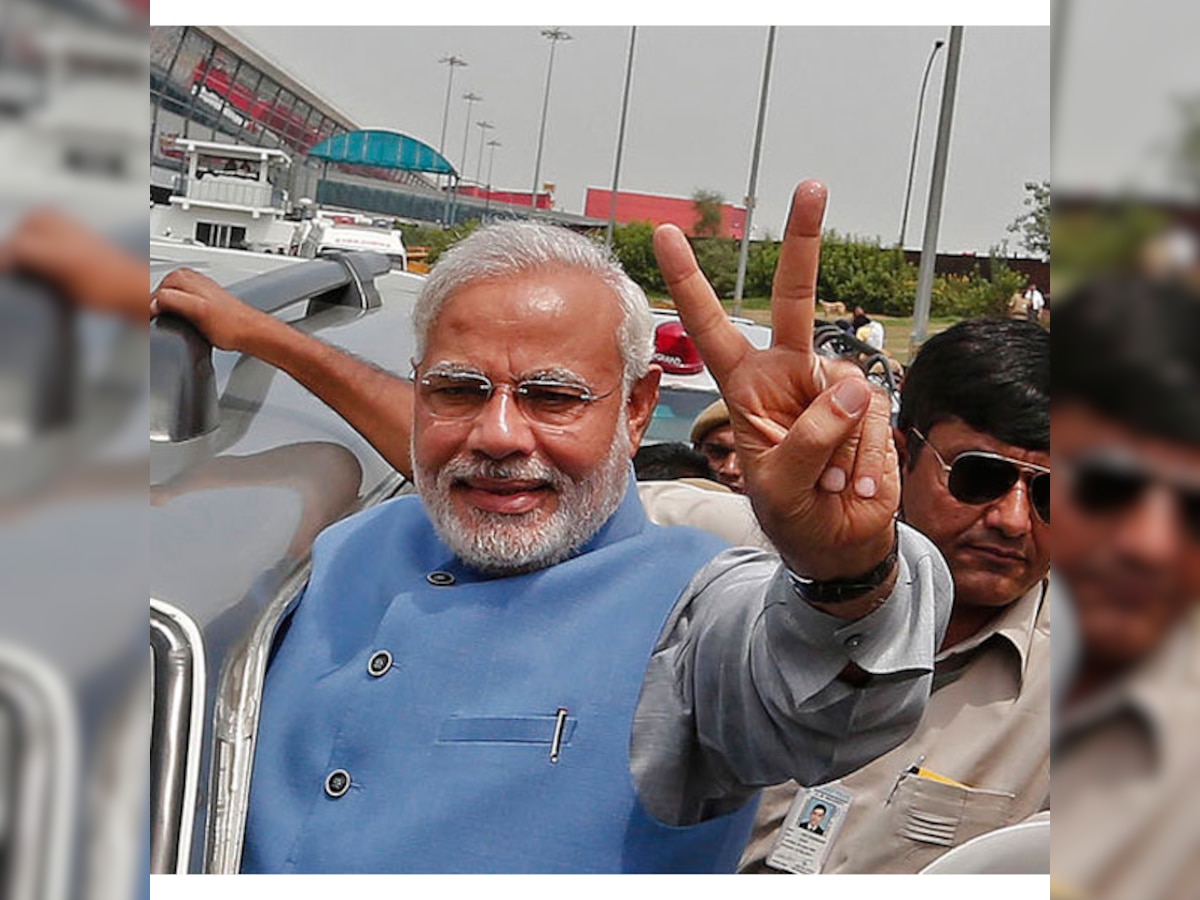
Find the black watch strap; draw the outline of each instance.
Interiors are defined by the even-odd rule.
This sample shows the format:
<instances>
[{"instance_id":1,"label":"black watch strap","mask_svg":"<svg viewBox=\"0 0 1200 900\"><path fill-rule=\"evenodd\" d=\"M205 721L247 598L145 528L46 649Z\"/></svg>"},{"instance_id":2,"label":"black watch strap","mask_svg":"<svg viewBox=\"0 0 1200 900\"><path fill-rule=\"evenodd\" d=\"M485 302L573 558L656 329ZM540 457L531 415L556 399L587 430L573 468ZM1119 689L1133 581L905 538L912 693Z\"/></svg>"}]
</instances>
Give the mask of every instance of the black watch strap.
<instances>
[{"instance_id":1,"label":"black watch strap","mask_svg":"<svg viewBox=\"0 0 1200 900\"><path fill-rule=\"evenodd\" d=\"M793 588L797 595L809 603L832 605L856 600L878 589L887 580L898 560L898 526L896 526L892 548L884 560L864 574L844 579L818 580L798 575L788 568L787 572Z\"/></svg>"}]
</instances>

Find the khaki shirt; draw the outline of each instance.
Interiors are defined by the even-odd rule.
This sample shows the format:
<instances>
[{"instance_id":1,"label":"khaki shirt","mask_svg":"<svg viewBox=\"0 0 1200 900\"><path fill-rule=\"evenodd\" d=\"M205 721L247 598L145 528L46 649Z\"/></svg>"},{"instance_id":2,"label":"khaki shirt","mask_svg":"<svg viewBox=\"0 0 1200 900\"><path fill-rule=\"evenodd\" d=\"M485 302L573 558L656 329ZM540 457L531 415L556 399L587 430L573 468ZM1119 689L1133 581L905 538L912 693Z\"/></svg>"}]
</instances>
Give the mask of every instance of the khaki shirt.
<instances>
[{"instance_id":1,"label":"khaki shirt","mask_svg":"<svg viewBox=\"0 0 1200 900\"><path fill-rule=\"evenodd\" d=\"M701 529L722 538L734 546L748 546L773 551L773 546L759 526L747 496L734 493L721 484L700 479L681 479L638 482L639 495L649 519L657 525L684 525Z\"/></svg>"},{"instance_id":2,"label":"khaki shirt","mask_svg":"<svg viewBox=\"0 0 1200 900\"><path fill-rule=\"evenodd\" d=\"M938 654L935 663L935 688L919 726L909 741L837 783L854 797L839 834L835 838L822 871L861 873L915 873L951 848L979 834L1026 819L1044 807L1049 793L1051 668L1049 610L1043 582L1010 606L986 630ZM765 789L752 840L744 852L740 871L755 873L777 872L764 864L798 788L794 782ZM906 772L917 765L966 786L955 786Z\"/></svg>"},{"instance_id":3,"label":"khaki shirt","mask_svg":"<svg viewBox=\"0 0 1200 900\"><path fill-rule=\"evenodd\" d=\"M1200 656L1200 623L1194 614L1173 632L1154 656L1117 686L1064 711L1058 718L1055 749L1052 876L1065 895L1098 900L1133 898L1140 900L1192 900L1200 890Z\"/></svg>"}]
</instances>

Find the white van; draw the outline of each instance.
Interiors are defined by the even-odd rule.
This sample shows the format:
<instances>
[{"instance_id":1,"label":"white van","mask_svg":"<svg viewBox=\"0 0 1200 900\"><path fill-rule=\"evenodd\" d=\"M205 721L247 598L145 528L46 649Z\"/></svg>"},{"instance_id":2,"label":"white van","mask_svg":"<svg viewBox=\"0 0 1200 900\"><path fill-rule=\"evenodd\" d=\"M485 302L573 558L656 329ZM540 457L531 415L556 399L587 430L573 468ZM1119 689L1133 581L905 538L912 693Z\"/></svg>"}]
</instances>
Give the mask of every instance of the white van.
<instances>
[{"instance_id":1,"label":"white van","mask_svg":"<svg viewBox=\"0 0 1200 900\"><path fill-rule=\"evenodd\" d=\"M302 222L297 228L293 242L295 255L307 258L316 258L330 251L372 251L386 254L391 260L393 270L407 271L407 253L399 230L376 226L362 221L352 216L334 216L329 218L319 217Z\"/></svg>"}]
</instances>

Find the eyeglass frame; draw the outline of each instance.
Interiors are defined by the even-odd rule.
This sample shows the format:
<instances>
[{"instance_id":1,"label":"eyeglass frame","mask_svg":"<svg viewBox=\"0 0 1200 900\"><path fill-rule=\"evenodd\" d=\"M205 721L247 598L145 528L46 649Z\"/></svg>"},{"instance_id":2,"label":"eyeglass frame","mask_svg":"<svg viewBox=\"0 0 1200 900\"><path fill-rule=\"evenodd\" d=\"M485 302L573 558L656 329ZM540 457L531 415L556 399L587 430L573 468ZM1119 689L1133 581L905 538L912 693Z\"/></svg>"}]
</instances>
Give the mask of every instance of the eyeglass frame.
<instances>
[{"instance_id":1,"label":"eyeglass frame","mask_svg":"<svg viewBox=\"0 0 1200 900\"><path fill-rule=\"evenodd\" d=\"M1016 467L1019 473L1027 473L1035 477L1039 475L1051 475L1051 468L1020 460L991 451L979 450L966 450L959 453L948 463L939 451L917 427L913 426L909 431L931 450L946 475L946 486L949 491L949 477L956 462L967 456L990 459L1008 463ZM1006 496L1018 482L1025 481L1025 487L1029 504L1037 519L1044 525L1049 526L1049 519L1044 519L1029 494L1031 490L1031 479L1025 480L1020 475L1009 489L991 500L974 503L961 499L951 494L957 502L973 506L984 506L992 504Z\"/></svg>"},{"instance_id":2,"label":"eyeglass frame","mask_svg":"<svg viewBox=\"0 0 1200 900\"><path fill-rule=\"evenodd\" d=\"M1190 478L1172 467L1158 466L1149 463L1136 454L1117 452L1105 452L1092 450L1072 459L1059 461L1065 468L1068 480L1068 494L1073 504L1089 515L1105 515L1090 510L1076 499L1076 486L1080 470L1096 466L1110 472L1126 473L1144 481L1129 502L1110 512L1125 511L1143 500L1146 491L1161 488L1170 490L1180 508L1180 513L1190 533L1200 540L1200 532L1191 526L1183 509L1190 497L1200 496L1200 480Z\"/></svg>"},{"instance_id":3,"label":"eyeglass frame","mask_svg":"<svg viewBox=\"0 0 1200 900\"><path fill-rule=\"evenodd\" d=\"M620 384L607 391L598 393L581 378L576 381L550 377L527 377L514 381L496 382L483 372L473 369L452 369L438 372L436 366L418 378L420 363L414 359L409 361L412 368L412 379L419 395L421 387L430 387L428 379L433 375L460 379L482 385L486 385L488 389L478 409L471 413L460 416L448 415L430 410L430 415L444 421L465 422L472 421L482 412L498 391L506 389L524 418L531 424L541 427L558 428L569 427L579 420L591 405L608 398L618 391ZM579 411L567 422L546 422L529 414L519 398L529 396L527 389L530 383L552 388L557 387L584 391L575 401L580 404Z\"/></svg>"}]
</instances>

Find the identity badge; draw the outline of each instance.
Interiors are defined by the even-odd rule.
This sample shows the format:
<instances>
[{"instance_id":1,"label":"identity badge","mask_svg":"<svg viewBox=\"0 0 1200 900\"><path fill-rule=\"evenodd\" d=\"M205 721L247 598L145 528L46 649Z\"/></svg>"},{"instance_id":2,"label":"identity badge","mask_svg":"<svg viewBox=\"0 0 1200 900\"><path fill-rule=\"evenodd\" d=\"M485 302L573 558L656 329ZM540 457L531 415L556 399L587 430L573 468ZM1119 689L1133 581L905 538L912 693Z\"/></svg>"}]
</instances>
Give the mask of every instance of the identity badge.
<instances>
[{"instance_id":1,"label":"identity badge","mask_svg":"<svg viewBox=\"0 0 1200 900\"><path fill-rule=\"evenodd\" d=\"M780 870L800 874L814 874L820 872L844 822L853 798L851 793L836 783L800 790L795 797L766 861L767 865Z\"/></svg>"}]
</instances>

